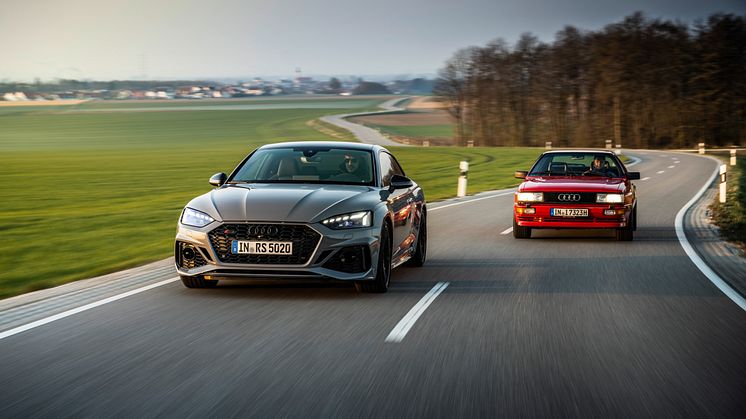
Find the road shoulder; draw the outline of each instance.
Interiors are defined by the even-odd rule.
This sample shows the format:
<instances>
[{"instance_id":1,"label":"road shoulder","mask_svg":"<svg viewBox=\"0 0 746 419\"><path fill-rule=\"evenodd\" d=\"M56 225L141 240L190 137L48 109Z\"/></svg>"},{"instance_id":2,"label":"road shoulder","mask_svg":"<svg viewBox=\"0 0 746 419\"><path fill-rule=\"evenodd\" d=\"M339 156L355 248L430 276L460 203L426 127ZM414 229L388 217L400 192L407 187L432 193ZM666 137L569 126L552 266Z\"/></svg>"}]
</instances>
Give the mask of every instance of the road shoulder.
<instances>
[{"instance_id":1,"label":"road shoulder","mask_svg":"<svg viewBox=\"0 0 746 419\"><path fill-rule=\"evenodd\" d=\"M717 197L718 191L716 183L712 183L700 198L687 212L684 219L686 235L692 246L705 263L729 285L742 296L746 296L746 258L740 256L741 249L721 239L718 229L711 221L708 209L709 204Z\"/></svg>"}]
</instances>

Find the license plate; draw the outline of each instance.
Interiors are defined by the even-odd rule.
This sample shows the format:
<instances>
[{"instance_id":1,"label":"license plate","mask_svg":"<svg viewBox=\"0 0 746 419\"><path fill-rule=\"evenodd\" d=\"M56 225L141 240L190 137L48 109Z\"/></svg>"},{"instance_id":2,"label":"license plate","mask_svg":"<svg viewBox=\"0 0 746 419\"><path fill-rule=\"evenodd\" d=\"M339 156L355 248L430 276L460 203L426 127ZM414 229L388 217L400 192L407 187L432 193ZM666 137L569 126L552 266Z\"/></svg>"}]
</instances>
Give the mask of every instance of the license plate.
<instances>
[{"instance_id":1,"label":"license plate","mask_svg":"<svg viewBox=\"0 0 746 419\"><path fill-rule=\"evenodd\" d=\"M589 210L585 208L581 209L571 208L552 208L549 215L559 217L587 217Z\"/></svg>"},{"instance_id":2,"label":"license plate","mask_svg":"<svg viewBox=\"0 0 746 419\"><path fill-rule=\"evenodd\" d=\"M244 241L232 240L232 254L252 254L275 255L292 255L292 242L277 242L255 241Z\"/></svg>"}]
</instances>

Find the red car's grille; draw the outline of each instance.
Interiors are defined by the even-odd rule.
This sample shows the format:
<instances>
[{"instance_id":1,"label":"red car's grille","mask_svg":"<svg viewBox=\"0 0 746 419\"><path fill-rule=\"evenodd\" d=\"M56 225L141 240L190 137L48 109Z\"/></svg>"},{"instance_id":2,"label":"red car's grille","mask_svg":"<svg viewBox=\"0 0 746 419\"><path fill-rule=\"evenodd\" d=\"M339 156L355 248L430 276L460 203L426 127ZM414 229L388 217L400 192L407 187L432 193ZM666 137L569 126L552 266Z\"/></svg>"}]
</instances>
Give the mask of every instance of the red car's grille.
<instances>
[{"instance_id":1,"label":"red car's grille","mask_svg":"<svg viewBox=\"0 0 746 419\"><path fill-rule=\"evenodd\" d=\"M570 204L583 204L596 203L596 193L578 192L544 192L544 202L547 203Z\"/></svg>"}]
</instances>

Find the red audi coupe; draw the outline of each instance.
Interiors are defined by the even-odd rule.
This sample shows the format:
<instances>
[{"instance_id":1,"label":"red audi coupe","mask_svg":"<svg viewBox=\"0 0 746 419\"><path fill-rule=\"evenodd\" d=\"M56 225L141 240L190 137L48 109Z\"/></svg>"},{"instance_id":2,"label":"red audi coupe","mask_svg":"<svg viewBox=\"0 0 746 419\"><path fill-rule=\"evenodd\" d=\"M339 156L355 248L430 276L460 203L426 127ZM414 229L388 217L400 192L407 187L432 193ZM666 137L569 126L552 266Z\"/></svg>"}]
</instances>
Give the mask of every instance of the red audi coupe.
<instances>
[{"instance_id":1,"label":"red audi coupe","mask_svg":"<svg viewBox=\"0 0 746 419\"><path fill-rule=\"evenodd\" d=\"M632 241L637 222L637 210L636 187L630 181L640 179L640 172L629 172L616 154L610 151L580 150L551 150L543 153L534 164L530 171L515 171L515 178L524 179L515 194L513 217L513 237L518 238L530 238L532 229L542 228L549 229L611 229L615 231L617 240L624 241Z\"/></svg>"}]
</instances>

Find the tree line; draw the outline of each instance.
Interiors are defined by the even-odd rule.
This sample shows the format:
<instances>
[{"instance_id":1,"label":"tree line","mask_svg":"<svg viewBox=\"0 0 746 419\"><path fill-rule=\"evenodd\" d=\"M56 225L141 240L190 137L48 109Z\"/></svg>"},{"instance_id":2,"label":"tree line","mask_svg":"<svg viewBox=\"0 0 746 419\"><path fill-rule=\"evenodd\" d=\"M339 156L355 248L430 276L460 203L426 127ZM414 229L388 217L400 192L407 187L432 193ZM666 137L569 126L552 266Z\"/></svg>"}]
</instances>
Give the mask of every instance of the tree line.
<instances>
[{"instance_id":1,"label":"tree line","mask_svg":"<svg viewBox=\"0 0 746 419\"><path fill-rule=\"evenodd\" d=\"M546 140L559 147L603 147L606 140L632 148L691 147L700 142L720 146L746 144L746 16L715 14L704 20L690 25L667 20L651 19L639 12L597 31L585 31L569 26L558 32L553 43L542 43L532 34L525 34L512 46L500 38L482 47L469 47L457 51L440 70L435 93L442 97L456 122L456 139L463 145L472 140L475 145L494 146L543 146Z\"/></svg>"}]
</instances>

